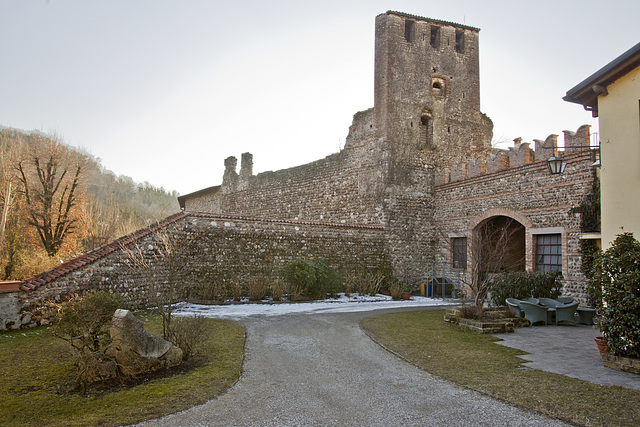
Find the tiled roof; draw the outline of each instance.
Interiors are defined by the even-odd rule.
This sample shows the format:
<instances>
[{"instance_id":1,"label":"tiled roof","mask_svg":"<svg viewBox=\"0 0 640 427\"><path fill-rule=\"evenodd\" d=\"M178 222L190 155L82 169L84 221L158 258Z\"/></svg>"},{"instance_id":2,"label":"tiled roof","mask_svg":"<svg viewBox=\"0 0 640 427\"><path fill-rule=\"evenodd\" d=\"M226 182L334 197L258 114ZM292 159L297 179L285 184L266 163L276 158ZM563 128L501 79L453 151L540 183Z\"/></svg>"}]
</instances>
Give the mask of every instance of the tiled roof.
<instances>
[{"instance_id":1,"label":"tiled roof","mask_svg":"<svg viewBox=\"0 0 640 427\"><path fill-rule=\"evenodd\" d=\"M10 292L19 290L19 285L23 282L17 281L1 281L0 284L0 292Z\"/></svg>"},{"instance_id":2,"label":"tiled roof","mask_svg":"<svg viewBox=\"0 0 640 427\"><path fill-rule=\"evenodd\" d=\"M81 267L96 261L119 249L152 233L159 229L186 217L188 214L181 212L170 216L149 226L122 237L83 254L77 257L60 264L55 267L34 276L21 282L19 288L21 291L29 291L37 288L77 269Z\"/></svg>"}]
</instances>

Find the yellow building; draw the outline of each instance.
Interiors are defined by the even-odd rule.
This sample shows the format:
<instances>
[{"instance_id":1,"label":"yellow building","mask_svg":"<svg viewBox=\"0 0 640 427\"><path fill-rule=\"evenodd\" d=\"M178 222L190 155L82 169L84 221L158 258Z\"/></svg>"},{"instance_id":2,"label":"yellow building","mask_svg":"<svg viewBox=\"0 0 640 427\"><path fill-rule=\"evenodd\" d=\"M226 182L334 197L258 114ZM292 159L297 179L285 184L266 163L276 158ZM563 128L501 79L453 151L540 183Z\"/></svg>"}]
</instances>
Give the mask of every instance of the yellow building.
<instances>
[{"instance_id":1,"label":"yellow building","mask_svg":"<svg viewBox=\"0 0 640 427\"><path fill-rule=\"evenodd\" d=\"M640 42L567 92L565 101L581 104L599 120L601 159L600 181L601 185L601 240L603 249L608 248L617 235L623 232L632 232L636 238L640 240Z\"/></svg>"}]
</instances>

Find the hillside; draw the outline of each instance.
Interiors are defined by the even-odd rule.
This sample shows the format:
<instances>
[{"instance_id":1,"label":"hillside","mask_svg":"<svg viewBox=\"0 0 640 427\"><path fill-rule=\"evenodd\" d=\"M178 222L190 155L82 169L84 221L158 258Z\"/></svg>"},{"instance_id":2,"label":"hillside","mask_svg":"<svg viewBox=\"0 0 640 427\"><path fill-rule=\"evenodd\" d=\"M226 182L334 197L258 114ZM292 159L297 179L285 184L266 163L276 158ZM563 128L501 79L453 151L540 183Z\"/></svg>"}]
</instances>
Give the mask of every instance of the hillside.
<instances>
[{"instance_id":1,"label":"hillside","mask_svg":"<svg viewBox=\"0 0 640 427\"><path fill-rule=\"evenodd\" d=\"M148 182L138 183L128 176L117 176L102 165L99 159L87 153L65 144L59 137L34 131L30 132L0 127L0 265L0 280L18 280L42 271L63 260L117 238L178 211L177 192L154 186Z\"/></svg>"}]
</instances>

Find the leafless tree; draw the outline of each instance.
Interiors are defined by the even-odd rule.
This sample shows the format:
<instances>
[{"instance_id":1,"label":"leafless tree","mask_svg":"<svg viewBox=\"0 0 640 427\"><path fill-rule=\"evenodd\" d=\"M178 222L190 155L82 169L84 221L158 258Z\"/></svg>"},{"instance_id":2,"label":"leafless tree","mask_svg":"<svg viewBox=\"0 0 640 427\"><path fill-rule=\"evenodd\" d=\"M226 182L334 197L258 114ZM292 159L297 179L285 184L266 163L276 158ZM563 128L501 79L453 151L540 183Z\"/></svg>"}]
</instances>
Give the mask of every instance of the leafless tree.
<instances>
[{"instance_id":1,"label":"leafless tree","mask_svg":"<svg viewBox=\"0 0 640 427\"><path fill-rule=\"evenodd\" d=\"M524 270L524 258L523 254L524 244L523 228L517 221L507 217L499 217L489 220L472 231L467 238L467 260L466 273L462 276L461 280L469 289L474 300L477 316L482 317L485 301L494 283L495 274L503 272Z\"/></svg>"},{"instance_id":2,"label":"leafless tree","mask_svg":"<svg viewBox=\"0 0 640 427\"><path fill-rule=\"evenodd\" d=\"M57 254L69 236L79 231L80 223L78 194L85 163L83 156L75 156L70 163L65 157L65 149L59 141L54 138L50 138L42 143L43 153L35 149L29 158L19 161L17 165L18 178L22 186L21 190L26 204L26 218L28 225L34 228L45 250L50 257Z\"/></svg>"},{"instance_id":3,"label":"leafless tree","mask_svg":"<svg viewBox=\"0 0 640 427\"><path fill-rule=\"evenodd\" d=\"M169 340L170 336L173 305L179 296L179 284L182 279L186 268L182 258L187 245L186 241L178 235L178 230L173 227L167 227L155 231L153 240L149 242L145 246L136 241L127 246L123 245L122 249L126 255L126 261L129 267L136 270L142 270L149 273L149 279L150 294L154 310L161 316L163 327L163 338Z\"/></svg>"}]
</instances>

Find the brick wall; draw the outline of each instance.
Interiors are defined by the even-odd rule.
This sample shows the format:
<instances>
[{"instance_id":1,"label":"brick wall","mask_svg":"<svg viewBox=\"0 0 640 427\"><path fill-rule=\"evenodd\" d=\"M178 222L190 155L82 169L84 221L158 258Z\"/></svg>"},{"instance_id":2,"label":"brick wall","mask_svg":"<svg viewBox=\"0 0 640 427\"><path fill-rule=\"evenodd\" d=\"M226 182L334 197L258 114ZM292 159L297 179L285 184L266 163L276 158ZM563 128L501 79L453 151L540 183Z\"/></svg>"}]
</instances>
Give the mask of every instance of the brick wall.
<instances>
[{"instance_id":1,"label":"brick wall","mask_svg":"<svg viewBox=\"0 0 640 427\"><path fill-rule=\"evenodd\" d=\"M440 263L450 266L451 256L449 235L461 235L470 236L474 229L487 219L498 216L506 216L515 219L525 227L525 240L526 246L525 261L527 270L535 269L534 251L536 234L561 234L563 262L562 269L565 280L565 292L585 302L584 277L580 270L581 259L579 242L580 228L580 215L571 212L572 208L579 206L592 191L592 183L596 178L590 152L577 153L564 156L568 164L564 174L550 176L545 162L541 161L435 186L434 207L436 227L440 236L438 254ZM449 271L454 276L461 272Z\"/></svg>"}]
</instances>

